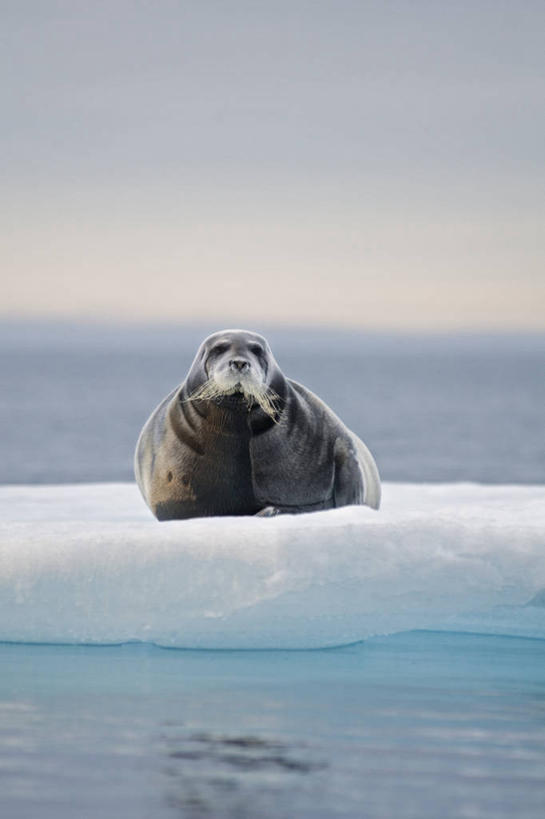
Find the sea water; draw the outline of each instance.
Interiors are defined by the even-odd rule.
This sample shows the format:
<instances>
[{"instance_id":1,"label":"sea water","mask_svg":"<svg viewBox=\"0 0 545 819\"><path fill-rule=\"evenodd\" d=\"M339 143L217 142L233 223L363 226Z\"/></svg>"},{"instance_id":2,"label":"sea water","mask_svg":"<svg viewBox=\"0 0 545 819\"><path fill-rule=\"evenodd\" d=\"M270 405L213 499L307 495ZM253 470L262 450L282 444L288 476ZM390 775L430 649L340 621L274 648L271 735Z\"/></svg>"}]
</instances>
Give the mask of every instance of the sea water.
<instances>
[{"instance_id":1,"label":"sea water","mask_svg":"<svg viewBox=\"0 0 545 819\"><path fill-rule=\"evenodd\" d=\"M489 483L545 483L545 447L543 441L543 408L545 404L545 335L503 336L441 336L381 335L253 327L264 332L284 373L317 393L367 443L376 458L383 479L393 481L475 481ZM47 483L132 481L132 459L136 437L153 408L185 377L201 340L219 326L119 328L93 325L11 324L0 327L0 426L3 438L0 483Z\"/></svg>"},{"instance_id":2,"label":"sea water","mask_svg":"<svg viewBox=\"0 0 545 819\"><path fill-rule=\"evenodd\" d=\"M182 377L206 328L135 328L11 325L0 334L3 375L0 416L4 437L1 467L0 646L0 809L6 817L416 817L542 817L545 803L545 461L542 430L544 337L394 337L280 330L267 332L283 371L318 392L370 446L385 477L383 510L345 509L294 517L155 523L129 480L134 440L149 411Z\"/></svg>"},{"instance_id":3,"label":"sea water","mask_svg":"<svg viewBox=\"0 0 545 819\"><path fill-rule=\"evenodd\" d=\"M14 819L37 817L41 819L115 817L158 819L173 817L324 817L413 817L417 819L472 817L542 819L545 793L545 641L516 638L415 632L370 640L346 648L300 652L219 652L166 650L143 644L109 647L3 645L3 671L0 681L0 758L2 815Z\"/></svg>"}]
</instances>

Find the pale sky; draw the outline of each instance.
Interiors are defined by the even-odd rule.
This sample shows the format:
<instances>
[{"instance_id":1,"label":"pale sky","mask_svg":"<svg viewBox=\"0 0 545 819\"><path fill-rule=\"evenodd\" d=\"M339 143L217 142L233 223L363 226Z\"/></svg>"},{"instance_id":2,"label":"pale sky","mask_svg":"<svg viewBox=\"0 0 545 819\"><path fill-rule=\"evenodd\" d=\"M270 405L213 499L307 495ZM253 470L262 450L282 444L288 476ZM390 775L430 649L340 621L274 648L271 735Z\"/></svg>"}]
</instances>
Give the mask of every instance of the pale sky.
<instances>
[{"instance_id":1,"label":"pale sky","mask_svg":"<svg viewBox=\"0 0 545 819\"><path fill-rule=\"evenodd\" d=\"M308 0L0 0L2 123L1 311L4 315L183 321L216 319L223 325L273 322L343 324L372 329L545 329L545 3L538 1Z\"/></svg>"}]
</instances>

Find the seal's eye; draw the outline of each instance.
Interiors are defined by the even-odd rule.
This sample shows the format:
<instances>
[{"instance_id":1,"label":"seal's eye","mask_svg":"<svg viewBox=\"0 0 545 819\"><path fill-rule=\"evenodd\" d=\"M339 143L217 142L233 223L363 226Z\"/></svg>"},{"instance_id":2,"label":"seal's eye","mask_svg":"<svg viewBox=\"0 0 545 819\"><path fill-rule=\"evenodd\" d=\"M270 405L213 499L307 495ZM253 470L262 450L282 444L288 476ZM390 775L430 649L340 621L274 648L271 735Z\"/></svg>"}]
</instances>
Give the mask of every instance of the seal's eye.
<instances>
[{"instance_id":1,"label":"seal's eye","mask_svg":"<svg viewBox=\"0 0 545 819\"><path fill-rule=\"evenodd\" d=\"M229 348L229 344L225 343L219 343L212 348L211 353L214 354L221 354L226 352Z\"/></svg>"},{"instance_id":2,"label":"seal's eye","mask_svg":"<svg viewBox=\"0 0 545 819\"><path fill-rule=\"evenodd\" d=\"M251 344L253 345L249 345L249 349L254 355L259 356L263 354L263 349L260 345L256 344Z\"/></svg>"}]
</instances>

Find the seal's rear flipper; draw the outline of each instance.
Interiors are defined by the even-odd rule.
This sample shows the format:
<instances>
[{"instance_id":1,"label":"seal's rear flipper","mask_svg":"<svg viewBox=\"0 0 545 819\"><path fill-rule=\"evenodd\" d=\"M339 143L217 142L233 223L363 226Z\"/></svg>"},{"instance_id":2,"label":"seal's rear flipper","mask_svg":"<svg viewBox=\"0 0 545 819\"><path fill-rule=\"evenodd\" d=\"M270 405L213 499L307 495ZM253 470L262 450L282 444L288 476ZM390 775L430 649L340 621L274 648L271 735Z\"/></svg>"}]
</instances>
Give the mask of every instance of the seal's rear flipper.
<instances>
[{"instance_id":1,"label":"seal's rear flipper","mask_svg":"<svg viewBox=\"0 0 545 819\"><path fill-rule=\"evenodd\" d=\"M335 461L334 492L335 506L356 505L363 504L375 509L379 509L381 497L381 487L379 473L373 457L367 447L354 433L347 431L349 435L349 440L339 436L335 444Z\"/></svg>"},{"instance_id":2,"label":"seal's rear flipper","mask_svg":"<svg viewBox=\"0 0 545 819\"><path fill-rule=\"evenodd\" d=\"M270 517L275 516L279 514L279 508L272 506L267 506L262 509L253 516L266 517Z\"/></svg>"},{"instance_id":3,"label":"seal's rear flipper","mask_svg":"<svg viewBox=\"0 0 545 819\"><path fill-rule=\"evenodd\" d=\"M381 484L380 477L376 463L370 451L357 435L351 432L356 449L358 463L362 477L364 489L364 494L363 503L368 506L374 509L379 509L381 500Z\"/></svg>"}]
</instances>

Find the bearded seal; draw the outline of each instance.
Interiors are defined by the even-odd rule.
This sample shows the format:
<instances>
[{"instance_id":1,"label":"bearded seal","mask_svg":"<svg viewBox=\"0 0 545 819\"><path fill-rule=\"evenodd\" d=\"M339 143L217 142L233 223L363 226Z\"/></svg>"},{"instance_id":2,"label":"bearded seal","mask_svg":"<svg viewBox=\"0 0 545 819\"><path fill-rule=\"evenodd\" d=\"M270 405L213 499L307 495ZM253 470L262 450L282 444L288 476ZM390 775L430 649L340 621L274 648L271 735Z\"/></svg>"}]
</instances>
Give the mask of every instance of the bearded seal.
<instances>
[{"instance_id":1,"label":"bearded seal","mask_svg":"<svg viewBox=\"0 0 545 819\"><path fill-rule=\"evenodd\" d=\"M357 504L379 509L381 490L379 474L373 457L363 442L341 422L326 404L308 389L283 375L265 338L255 333L242 330L223 330L210 336L201 344L185 381L163 400L148 419L138 439L135 456L135 478L146 503L158 520L181 519L206 516L299 513Z\"/></svg>"}]
</instances>

